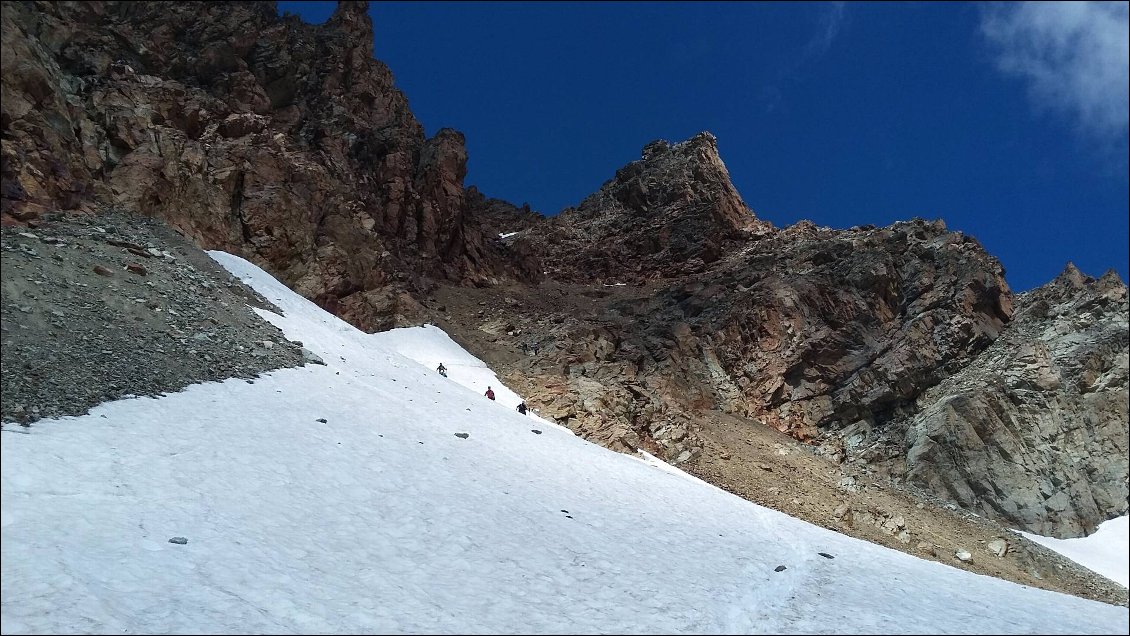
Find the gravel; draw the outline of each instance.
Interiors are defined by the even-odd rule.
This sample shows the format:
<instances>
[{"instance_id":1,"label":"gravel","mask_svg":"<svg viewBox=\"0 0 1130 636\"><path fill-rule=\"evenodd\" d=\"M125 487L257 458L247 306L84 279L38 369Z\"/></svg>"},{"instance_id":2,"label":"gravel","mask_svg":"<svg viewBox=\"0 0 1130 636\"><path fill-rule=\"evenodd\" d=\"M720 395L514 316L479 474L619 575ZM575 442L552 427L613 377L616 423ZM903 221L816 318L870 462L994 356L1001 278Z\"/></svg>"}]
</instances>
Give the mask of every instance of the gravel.
<instances>
[{"instance_id":1,"label":"gravel","mask_svg":"<svg viewBox=\"0 0 1130 636\"><path fill-rule=\"evenodd\" d=\"M274 306L246 286L160 220L123 216L68 216L48 215L34 228L0 227L0 378L0 414L4 422L30 423L42 418L83 414L101 402L133 396L158 396L199 382L256 377L265 371L304 364L303 349L253 312L247 305L278 311Z\"/></svg>"}]
</instances>

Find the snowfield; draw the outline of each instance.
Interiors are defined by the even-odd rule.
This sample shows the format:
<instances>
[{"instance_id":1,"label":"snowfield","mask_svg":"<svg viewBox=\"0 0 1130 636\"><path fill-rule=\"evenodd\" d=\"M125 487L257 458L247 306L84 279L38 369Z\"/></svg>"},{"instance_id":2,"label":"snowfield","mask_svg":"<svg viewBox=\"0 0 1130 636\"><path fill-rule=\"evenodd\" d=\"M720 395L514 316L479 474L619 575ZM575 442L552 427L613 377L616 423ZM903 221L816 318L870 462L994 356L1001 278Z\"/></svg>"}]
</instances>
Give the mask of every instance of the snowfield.
<instances>
[{"instance_id":1,"label":"snowfield","mask_svg":"<svg viewBox=\"0 0 1130 636\"><path fill-rule=\"evenodd\" d=\"M278 305L285 315L259 312L327 363L273 372L250 383L240 379L197 385L159 399L139 398L103 404L85 416L38 422L30 429L6 426L2 438L2 631L132 633L1096 633L1127 634L1129 610L981 576L851 538L766 509L676 472L587 443L562 428L514 411L519 398L500 384L491 371L432 326L366 335L296 295L255 266L226 253L209 254ZM495 403L481 396L488 382L499 396ZM451 370L447 379L434 372L440 360Z\"/></svg>"},{"instance_id":2,"label":"snowfield","mask_svg":"<svg viewBox=\"0 0 1130 636\"><path fill-rule=\"evenodd\" d=\"M1130 516L1124 516L1101 523L1094 533L1087 537L1064 539L1045 537L1024 532L1018 532L1031 540L1055 551L1105 577L1119 583L1125 587L1130 587Z\"/></svg>"}]
</instances>

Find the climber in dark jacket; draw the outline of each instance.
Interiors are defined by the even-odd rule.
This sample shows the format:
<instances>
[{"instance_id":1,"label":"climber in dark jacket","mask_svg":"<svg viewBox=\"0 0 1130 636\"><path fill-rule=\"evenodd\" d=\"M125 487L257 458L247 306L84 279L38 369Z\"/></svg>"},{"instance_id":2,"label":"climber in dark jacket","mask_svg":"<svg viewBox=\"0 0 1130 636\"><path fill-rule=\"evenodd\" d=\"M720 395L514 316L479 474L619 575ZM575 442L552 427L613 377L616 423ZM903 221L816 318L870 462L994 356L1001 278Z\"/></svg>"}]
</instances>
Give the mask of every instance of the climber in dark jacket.
<instances>
[{"instance_id":1,"label":"climber in dark jacket","mask_svg":"<svg viewBox=\"0 0 1130 636\"><path fill-rule=\"evenodd\" d=\"M517 407L517 411L522 414L525 415L527 412L527 407L525 403L526 402L521 402Z\"/></svg>"}]
</instances>

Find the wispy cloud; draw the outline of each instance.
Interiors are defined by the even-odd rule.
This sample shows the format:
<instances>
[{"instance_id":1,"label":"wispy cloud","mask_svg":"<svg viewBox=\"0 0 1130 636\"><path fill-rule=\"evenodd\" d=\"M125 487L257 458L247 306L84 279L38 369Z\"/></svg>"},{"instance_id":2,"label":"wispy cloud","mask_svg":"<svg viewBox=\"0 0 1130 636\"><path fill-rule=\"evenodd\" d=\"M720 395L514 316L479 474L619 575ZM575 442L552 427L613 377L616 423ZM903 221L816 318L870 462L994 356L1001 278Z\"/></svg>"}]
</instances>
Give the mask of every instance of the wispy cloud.
<instances>
[{"instance_id":1,"label":"wispy cloud","mask_svg":"<svg viewBox=\"0 0 1130 636\"><path fill-rule=\"evenodd\" d=\"M806 59L818 57L825 54L840 31L845 19L845 2L828 2L823 4L823 10L818 19L818 26L817 31L804 47L803 56Z\"/></svg>"},{"instance_id":2,"label":"wispy cloud","mask_svg":"<svg viewBox=\"0 0 1130 636\"><path fill-rule=\"evenodd\" d=\"M830 48L847 21L846 2L823 2L818 5L819 13L816 18L816 26L814 34L805 42L796 55L792 57L777 71L777 84L764 86L759 97L764 105L766 113L771 113L781 108L785 103L785 95L779 84L783 82L796 81L801 70L808 64L823 56Z\"/></svg>"},{"instance_id":3,"label":"wispy cloud","mask_svg":"<svg viewBox=\"0 0 1130 636\"><path fill-rule=\"evenodd\" d=\"M997 66L1002 72L1027 78L1031 97L1038 108L1052 110L1072 117L1083 130L1099 136L1123 136L1127 135L1130 104L1128 97L1128 69L1130 65L1130 46L1128 42L1130 4L1124 2L1028 2L984 5L980 30L995 49Z\"/></svg>"}]
</instances>

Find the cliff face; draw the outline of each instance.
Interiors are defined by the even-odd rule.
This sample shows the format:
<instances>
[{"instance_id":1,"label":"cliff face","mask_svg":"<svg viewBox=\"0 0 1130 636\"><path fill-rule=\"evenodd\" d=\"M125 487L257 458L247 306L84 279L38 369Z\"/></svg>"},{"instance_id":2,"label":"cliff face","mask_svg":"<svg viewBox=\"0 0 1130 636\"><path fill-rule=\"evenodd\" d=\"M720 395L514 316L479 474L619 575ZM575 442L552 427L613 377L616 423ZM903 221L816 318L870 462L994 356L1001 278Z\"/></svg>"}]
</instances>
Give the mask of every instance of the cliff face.
<instances>
[{"instance_id":1,"label":"cliff face","mask_svg":"<svg viewBox=\"0 0 1130 636\"><path fill-rule=\"evenodd\" d=\"M907 479L979 513L1044 535L1079 536L1093 532L1098 523L1115 514L1126 514L1128 497L1128 365L1128 290L1113 270L1097 280L1084 276L1071 265L1056 280L1019 297L1016 319L1010 328L971 363L920 398L918 411L907 423L905 469Z\"/></svg>"},{"instance_id":2,"label":"cliff face","mask_svg":"<svg viewBox=\"0 0 1130 636\"><path fill-rule=\"evenodd\" d=\"M551 220L464 186L467 157L462 134L445 128L428 139L386 66L372 57L373 33L364 3L343 2L324 26L279 16L272 3L5 2L2 21L2 221L33 225L44 211L125 212L163 218L199 245L248 256L301 293L367 330L435 319L491 361L534 407L592 439L621 450L647 449L680 464L710 452L699 425L716 414L774 428L811 443L846 471L883 475L1024 528L1066 536L1088 531L1104 519L1126 512L1126 287L1108 277L1096 282L1071 271L1044 289L1013 298L998 262L973 238L924 220L836 231L804 222L780 230L756 218L732 184L713 135L704 132L682 143L653 142L597 192ZM519 355L519 340L539 348Z\"/></svg>"},{"instance_id":3,"label":"cliff face","mask_svg":"<svg viewBox=\"0 0 1130 636\"><path fill-rule=\"evenodd\" d=\"M34 220L39 212L56 209L92 211L117 209L164 218L203 247L229 250L253 258L299 291L366 328L384 327L423 315L408 293L423 286L422 278L471 283L537 270L511 267L508 255L468 217L463 187L467 158L462 134L446 128L427 139L385 65L372 57L373 34L365 3L343 2L326 25L314 26L278 16L273 3L42 3L5 3L3 21L3 215L6 223Z\"/></svg>"}]
</instances>

